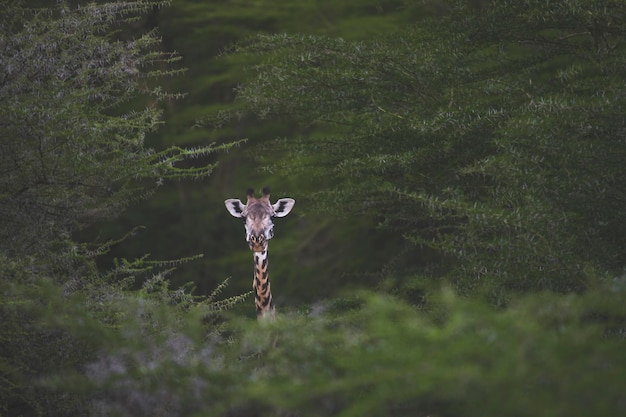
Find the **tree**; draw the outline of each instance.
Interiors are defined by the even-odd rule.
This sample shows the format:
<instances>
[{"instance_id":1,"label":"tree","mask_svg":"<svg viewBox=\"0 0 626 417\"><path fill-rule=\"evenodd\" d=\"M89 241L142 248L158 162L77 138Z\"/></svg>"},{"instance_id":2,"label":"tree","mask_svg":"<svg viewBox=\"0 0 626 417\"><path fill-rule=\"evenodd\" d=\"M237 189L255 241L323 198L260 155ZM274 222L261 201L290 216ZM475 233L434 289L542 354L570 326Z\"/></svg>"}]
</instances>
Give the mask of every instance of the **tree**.
<instances>
[{"instance_id":1,"label":"tree","mask_svg":"<svg viewBox=\"0 0 626 417\"><path fill-rule=\"evenodd\" d=\"M70 238L71 233L104 218L116 215L133 200L144 198L165 180L175 178L200 178L209 175L214 165L182 169L176 163L215 152L211 145L189 150L172 146L158 153L145 145L145 136L161 125L159 103L176 98L177 94L166 92L153 83L154 79L174 75L177 71L166 67L179 58L175 54L157 51L158 38L154 32L132 39L116 39L114 30L121 24L136 18L136 14L164 4L160 2L130 2L121 4L90 5L71 9L64 3L54 10L34 10L32 16L22 7L5 7L2 13L3 24L1 61L5 72L0 91L2 117L2 174L0 178L2 205L0 232L3 252L10 254L40 253L50 248L50 244ZM142 109L119 106L140 98L144 104Z\"/></svg>"},{"instance_id":2,"label":"tree","mask_svg":"<svg viewBox=\"0 0 626 417\"><path fill-rule=\"evenodd\" d=\"M445 275L464 293L480 291L497 304L505 303L512 293L537 290L580 291L593 284L593 270L616 277L625 265L623 212L626 190L623 183L625 150L624 89L620 73L626 55L623 24L626 8L621 1L567 1L556 4L528 0L520 2L449 2L447 10L426 16L414 26L371 41L354 42L322 36L278 35L260 36L238 48L240 53L261 54L264 63L255 67L257 77L241 88L238 96L248 111L265 117L291 117L313 132L281 140L274 145L287 155L272 168L312 177L333 185L315 194L323 209L355 215L366 213L378 215L382 226L403 234L409 244L438 250ZM442 268L426 271L421 275L441 276Z\"/></svg>"},{"instance_id":3,"label":"tree","mask_svg":"<svg viewBox=\"0 0 626 417\"><path fill-rule=\"evenodd\" d=\"M138 223L147 227L138 234L112 250L116 256L142 255L148 243L155 257L182 256L200 250L211 255L180 269L173 279L182 282L194 280L200 291L207 292L226 276L233 276L229 290L235 293L250 290L250 256L242 242L239 224L224 221L223 199L244 193L247 187L261 188L269 184L275 193L291 194L299 188L300 179L274 173L268 169L280 156L262 145L272 138L291 136L301 129L289 120L262 120L252 115L218 127L208 124L197 125L191 130L187 126L239 105L234 99L234 91L250 74L247 69L258 57L227 54L233 44L259 33L301 33L330 34L348 39L362 39L390 31L414 18L401 1L360 0L355 2L319 1L301 1L288 3L271 1L205 2L181 0L164 9L155 11L146 23L158 26L165 46L180 53L186 68L185 76L165 80L172 89L189 92L184 99L169 103L164 114L165 125L154 135L157 146L202 146L211 141L229 141L235 137L248 139L236 151L219 155L219 166L207 181L170 183L159 190L161 198L147 200L129 209L118 219L107 224L107 236L117 236ZM280 288L278 306L294 305L320 298L363 278L362 273L352 273L353 267L364 253L371 262L372 277L376 274L385 260L374 240L354 237L354 233L370 234L371 219L332 219L308 210L309 203L301 195L296 217L284 219L280 239L275 240L273 271ZM174 237L179 244L172 246L168 237ZM257 155L264 155L265 161L254 160ZM386 239L391 233L380 233ZM327 272L320 277L319 270Z\"/></svg>"},{"instance_id":4,"label":"tree","mask_svg":"<svg viewBox=\"0 0 626 417\"><path fill-rule=\"evenodd\" d=\"M130 306L157 298L156 305L174 304L205 311L205 322L210 324L210 311L219 305L189 295L185 288L170 290L166 284L154 285L184 259L169 261L120 260L110 269L100 271L95 258L108 251L115 241L83 243L75 239L75 233L101 219L113 217L130 204L151 195L163 181L204 178L212 172L213 164L194 164L192 160L229 148L232 144L185 149L173 146L157 151L146 144L146 137L161 124L161 104L179 95L165 91L154 81L180 72L170 68L178 56L158 50L159 41L154 31L135 37L124 37L119 30L164 1L129 1L71 7L63 1L54 8L29 9L18 2L4 1L0 13L0 316L0 413L11 415L74 415L85 407L84 398L66 395L41 384L44 378L80 368L95 357L102 339L81 335L73 326L89 322L100 331L119 324L123 318L132 317ZM136 296L128 290L149 278L142 295ZM144 328L150 328L151 315L136 317Z\"/></svg>"}]
</instances>

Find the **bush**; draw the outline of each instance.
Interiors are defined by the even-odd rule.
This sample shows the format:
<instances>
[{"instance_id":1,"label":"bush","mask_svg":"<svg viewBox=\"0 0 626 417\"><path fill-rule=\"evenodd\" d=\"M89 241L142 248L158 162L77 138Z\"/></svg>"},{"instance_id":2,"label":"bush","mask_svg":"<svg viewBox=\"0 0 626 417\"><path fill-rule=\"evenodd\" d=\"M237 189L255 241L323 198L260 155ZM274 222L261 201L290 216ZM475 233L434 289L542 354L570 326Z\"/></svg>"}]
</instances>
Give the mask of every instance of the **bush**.
<instances>
[{"instance_id":1,"label":"bush","mask_svg":"<svg viewBox=\"0 0 626 417\"><path fill-rule=\"evenodd\" d=\"M626 363L623 353L626 315L622 305L623 291L605 290L581 295L564 296L544 294L521 300L507 310L495 312L491 307L459 298L449 290L441 291L437 311L430 314L419 313L393 298L365 293L360 295L361 302L349 311L324 313L316 317L293 315L280 316L276 321L263 323L235 320L231 325L231 337L204 339L197 327L180 328L180 332L163 334L157 339L126 329L127 339L114 341L108 350L88 365L87 383L98 395L92 404L96 415L146 416L153 415L269 416L274 415L323 416L436 415L440 416L529 415L616 416L624 411L622 387L626 381L622 370Z\"/></svg>"}]
</instances>

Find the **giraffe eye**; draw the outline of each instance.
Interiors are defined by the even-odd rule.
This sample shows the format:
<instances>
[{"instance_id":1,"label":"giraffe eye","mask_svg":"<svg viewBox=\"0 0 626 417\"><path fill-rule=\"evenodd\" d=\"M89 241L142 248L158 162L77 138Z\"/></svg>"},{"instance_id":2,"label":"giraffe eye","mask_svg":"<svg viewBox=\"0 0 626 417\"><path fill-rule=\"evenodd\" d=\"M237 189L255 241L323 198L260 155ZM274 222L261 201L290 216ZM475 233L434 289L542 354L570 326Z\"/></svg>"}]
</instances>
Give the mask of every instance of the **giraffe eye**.
<instances>
[{"instance_id":1,"label":"giraffe eye","mask_svg":"<svg viewBox=\"0 0 626 417\"><path fill-rule=\"evenodd\" d=\"M271 239L274 235L273 227L272 229L271 227L268 231L268 239Z\"/></svg>"}]
</instances>

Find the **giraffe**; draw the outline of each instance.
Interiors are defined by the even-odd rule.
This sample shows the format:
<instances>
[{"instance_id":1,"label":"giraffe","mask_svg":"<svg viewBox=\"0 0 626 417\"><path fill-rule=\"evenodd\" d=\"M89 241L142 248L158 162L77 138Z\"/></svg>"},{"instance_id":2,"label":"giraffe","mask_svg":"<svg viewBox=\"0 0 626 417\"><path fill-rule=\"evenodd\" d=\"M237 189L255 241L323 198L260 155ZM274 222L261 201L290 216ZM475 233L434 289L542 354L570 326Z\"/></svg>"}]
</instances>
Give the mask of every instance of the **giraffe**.
<instances>
[{"instance_id":1,"label":"giraffe","mask_svg":"<svg viewBox=\"0 0 626 417\"><path fill-rule=\"evenodd\" d=\"M255 301L257 318L274 317L274 305L271 292L268 271L268 240L274 237L272 217L285 217L293 208L296 200L289 198L281 198L274 204L270 204L270 190L268 186L262 189L262 197L256 199L252 188L247 189L247 203L243 204L239 199L225 199L225 206L231 215L245 220L246 239L250 249L254 254L254 267L253 288L255 295Z\"/></svg>"}]
</instances>

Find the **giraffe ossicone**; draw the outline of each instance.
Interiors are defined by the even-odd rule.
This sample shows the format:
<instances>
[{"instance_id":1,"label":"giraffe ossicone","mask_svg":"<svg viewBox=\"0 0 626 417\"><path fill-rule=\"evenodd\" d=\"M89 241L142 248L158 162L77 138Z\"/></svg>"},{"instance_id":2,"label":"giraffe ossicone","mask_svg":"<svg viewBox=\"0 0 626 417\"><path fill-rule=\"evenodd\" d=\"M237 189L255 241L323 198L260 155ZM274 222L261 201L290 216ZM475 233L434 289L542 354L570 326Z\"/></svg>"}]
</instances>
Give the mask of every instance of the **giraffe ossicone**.
<instances>
[{"instance_id":1,"label":"giraffe ossicone","mask_svg":"<svg viewBox=\"0 0 626 417\"><path fill-rule=\"evenodd\" d=\"M289 198L280 198L273 205L270 201L270 192L269 187L264 187L261 198L256 198L252 188L247 189L247 201L245 205L240 199L225 199L225 205L231 216L245 219L245 227L246 237L250 250L254 252L254 272L253 285L257 317L274 316L274 306L270 286L268 270L268 242L274 235L273 226L273 217L285 217L293 208L296 200Z\"/></svg>"}]
</instances>

